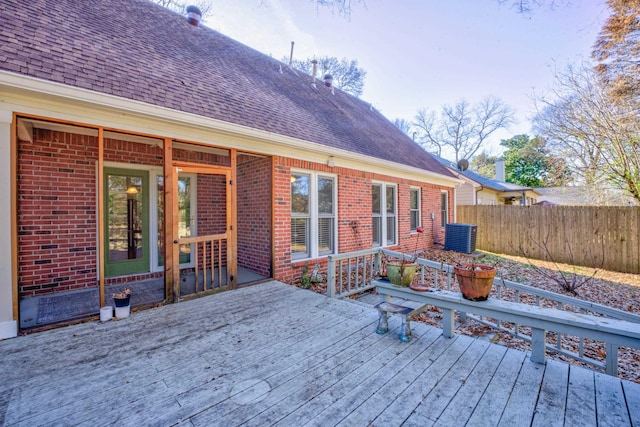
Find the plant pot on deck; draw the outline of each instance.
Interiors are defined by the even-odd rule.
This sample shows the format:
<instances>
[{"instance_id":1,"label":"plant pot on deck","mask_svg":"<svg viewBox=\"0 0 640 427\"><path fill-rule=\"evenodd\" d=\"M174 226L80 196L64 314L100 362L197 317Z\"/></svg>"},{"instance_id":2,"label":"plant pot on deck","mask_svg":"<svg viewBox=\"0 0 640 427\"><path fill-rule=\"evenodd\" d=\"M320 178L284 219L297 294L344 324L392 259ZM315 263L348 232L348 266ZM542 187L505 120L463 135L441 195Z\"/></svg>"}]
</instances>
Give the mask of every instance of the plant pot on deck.
<instances>
[{"instance_id":1,"label":"plant pot on deck","mask_svg":"<svg viewBox=\"0 0 640 427\"><path fill-rule=\"evenodd\" d=\"M409 287L414 279L418 265L415 263L394 263L390 262L386 264L386 270L387 276L392 285L399 287Z\"/></svg>"},{"instance_id":2,"label":"plant pot on deck","mask_svg":"<svg viewBox=\"0 0 640 427\"><path fill-rule=\"evenodd\" d=\"M128 317L130 313L130 297L131 299L130 291L127 295L123 292L124 295L120 294L114 294L113 300L115 307L115 317L120 319Z\"/></svg>"},{"instance_id":3,"label":"plant pot on deck","mask_svg":"<svg viewBox=\"0 0 640 427\"><path fill-rule=\"evenodd\" d=\"M463 264L454 266L454 272L458 281L462 296L466 299L473 301L483 301L487 299L490 293L494 278L497 273L497 269L492 266L484 264Z\"/></svg>"}]
</instances>

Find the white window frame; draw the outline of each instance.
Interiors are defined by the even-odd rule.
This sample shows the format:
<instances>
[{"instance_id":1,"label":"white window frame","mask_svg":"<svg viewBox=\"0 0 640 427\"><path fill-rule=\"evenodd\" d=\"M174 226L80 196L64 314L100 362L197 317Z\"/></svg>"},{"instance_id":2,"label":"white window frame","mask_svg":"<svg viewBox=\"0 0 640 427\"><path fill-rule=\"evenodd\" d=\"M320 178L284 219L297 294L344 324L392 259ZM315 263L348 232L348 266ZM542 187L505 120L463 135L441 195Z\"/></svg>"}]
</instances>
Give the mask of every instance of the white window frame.
<instances>
[{"instance_id":1,"label":"white window frame","mask_svg":"<svg viewBox=\"0 0 640 427\"><path fill-rule=\"evenodd\" d=\"M441 227L444 229L449 219L449 195L448 191L441 191L441 204L440 210L441 218ZM443 201L443 195L445 199L445 203L442 203Z\"/></svg>"},{"instance_id":2,"label":"white window frame","mask_svg":"<svg viewBox=\"0 0 640 427\"><path fill-rule=\"evenodd\" d=\"M372 181L371 186L380 186L381 191L380 198L381 207L380 211L381 222L380 226L381 230L381 240L380 244L374 244L372 235L372 247L385 247L397 245L398 241L398 185L394 183L390 183L378 181ZM388 215L386 207L387 203L387 188L390 187L394 188L394 198L395 196L394 205L394 228L395 230L392 243L388 241L387 226ZM372 207L372 221L373 219L373 205Z\"/></svg>"},{"instance_id":3,"label":"white window frame","mask_svg":"<svg viewBox=\"0 0 640 427\"><path fill-rule=\"evenodd\" d=\"M417 219L415 227L411 227L411 232L416 232L417 228L422 226L422 220L421 197L421 187L416 187L412 186L410 189L409 203L410 219L410 226L411 224L412 217L415 211L417 214ZM413 192L417 192L417 208L413 209L411 206L411 195Z\"/></svg>"},{"instance_id":4,"label":"white window frame","mask_svg":"<svg viewBox=\"0 0 640 427\"><path fill-rule=\"evenodd\" d=\"M292 261L297 261L309 259L315 259L337 254L338 248L338 179L336 174L297 169L291 169L290 175L297 174L305 175L309 177L309 238L308 253L304 254L294 253L290 251ZM332 215L324 214L320 215L318 197L318 177L327 178L333 180L333 192L332 196L333 216L333 250L329 253L319 254L319 217L330 218ZM294 218L293 212L290 211L291 219Z\"/></svg>"}]
</instances>

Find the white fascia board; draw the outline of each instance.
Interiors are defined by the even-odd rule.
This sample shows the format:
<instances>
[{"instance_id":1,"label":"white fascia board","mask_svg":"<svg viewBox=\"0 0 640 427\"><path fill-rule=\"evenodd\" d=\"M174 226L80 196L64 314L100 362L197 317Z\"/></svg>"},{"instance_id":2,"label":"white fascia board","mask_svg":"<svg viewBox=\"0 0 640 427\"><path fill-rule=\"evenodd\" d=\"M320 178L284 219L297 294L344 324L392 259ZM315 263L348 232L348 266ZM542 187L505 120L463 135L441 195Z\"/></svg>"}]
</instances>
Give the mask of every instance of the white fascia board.
<instances>
[{"instance_id":1,"label":"white fascia board","mask_svg":"<svg viewBox=\"0 0 640 427\"><path fill-rule=\"evenodd\" d=\"M4 71L0 71L0 104L12 102L20 113L36 115L104 127L219 146L268 155L289 157L326 164L331 156L335 166L362 170L364 165L369 172L452 187L464 181L441 174L311 142L227 122L137 101Z\"/></svg>"}]
</instances>

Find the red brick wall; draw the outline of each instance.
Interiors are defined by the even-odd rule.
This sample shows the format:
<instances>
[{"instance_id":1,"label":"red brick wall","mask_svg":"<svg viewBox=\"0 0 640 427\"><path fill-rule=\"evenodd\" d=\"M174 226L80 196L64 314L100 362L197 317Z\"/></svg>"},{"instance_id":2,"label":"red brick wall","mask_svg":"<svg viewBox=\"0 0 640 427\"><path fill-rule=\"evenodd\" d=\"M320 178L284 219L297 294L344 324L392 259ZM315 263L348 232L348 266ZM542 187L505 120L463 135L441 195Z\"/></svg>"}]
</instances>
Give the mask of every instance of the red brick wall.
<instances>
[{"instance_id":1,"label":"red brick wall","mask_svg":"<svg viewBox=\"0 0 640 427\"><path fill-rule=\"evenodd\" d=\"M33 129L33 142L18 141L18 219L19 293L21 297L97 286L97 229L96 168L98 153L97 137L37 129ZM112 162L163 166L162 148L153 145L110 139L105 139L104 160ZM158 276L157 272L134 276L136 280ZM121 278L112 278L105 282L122 282Z\"/></svg>"},{"instance_id":2,"label":"red brick wall","mask_svg":"<svg viewBox=\"0 0 640 427\"><path fill-rule=\"evenodd\" d=\"M336 174L338 178L338 247L340 253L372 248L371 186L373 181L380 181L397 185L398 197L398 228L399 244L393 248L409 252L416 250L417 236L410 231L410 190L412 186L421 188L421 205L422 223L425 230L418 242L418 250L432 247L434 238L444 240L440 225L440 192L446 188L422 182L395 178L368 172L336 167L331 167L321 164L280 157L276 158L275 173L275 231L274 235L275 257L275 267L274 278L285 281L299 278L302 268L307 265L311 268L317 263L321 264L323 273L326 273L326 257L318 259L292 262L290 252L290 176L292 168ZM452 191L449 188L450 220L453 220ZM436 217L434 227L431 227L430 213L434 212Z\"/></svg>"},{"instance_id":3,"label":"red brick wall","mask_svg":"<svg viewBox=\"0 0 640 427\"><path fill-rule=\"evenodd\" d=\"M250 156L239 154L237 158L237 227L238 249L238 265L267 277L271 277L271 246L272 224L271 220L272 204L272 193L271 189L272 177L272 165L271 158Z\"/></svg>"},{"instance_id":4,"label":"red brick wall","mask_svg":"<svg viewBox=\"0 0 640 427\"><path fill-rule=\"evenodd\" d=\"M195 217L197 225L197 232L199 236L226 233L226 184L224 175L211 175L199 174L197 177L197 212L191 212Z\"/></svg>"},{"instance_id":5,"label":"red brick wall","mask_svg":"<svg viewBox=\"0 0 640 427\"><path fill-rule=\"evenodd\" d=\"M96 137L33 129L34 142L18 141L18 219L19 295L24 296L42 294L60 290L70 290L96 286L97 223L95 190L96 184L97 141Z\"/></svg>"},{"instance_id":6,"label":"red brick wall","mask_svg":"<svg viewBox=\"0 0 640 427\"><path fill-rule=\"evenodd\" d=\"M149 165L158 167L162 167L163 163L163 148L155 145L143 144L134 142L110 139L104 139L104 161L109 162L128 163L142 165Z\"/></svg>"},{"instance_id":7,"label":"red brick wall","mask_svg":"<svg viewBox=\"0 0 640 427\"><path fill-rule=\"evenodd\" d=\"M20 295L24 296L96 286L97 267L96 234L97 221L96 182L97 138L35 129L33 143L19 141L18 170L19 281ZM291 263L290 250L290 168L337 174L338 178L338 249L342 253L371 247L371 180L398 184L398 202L399 248L409 251L415 250L415 235L410 234L409 205L409 186L421 186L422 223L426 231L421 237L420 247L428 247L435 241L444 242L440 219L440 193L443 187L407 180L398 180L387 176L287 158L276 158L272 173L271 158L260 158L239 154L237 171L239 264L264 275L286 280L299 277L301 268L307 264L311 267L317 262L326 267L326 258ZM224 232L224 181L219 177L203 176L198 178L198 234ZM162 147L124 141L105 140L105 161L162 166ZM198 159L210 163L221 163L216 155L199 153ZM183 150L174 150L178 158L194 160ZM453 220L453 194L449 189L450 220ZM272 199L275 218L273 234L271 228ZM432 211L436 216L432 227L430 216ZM271 194L272 177L275 194ZM272 268L272 246L274 263Z\"/></svg>"}]
</instances>

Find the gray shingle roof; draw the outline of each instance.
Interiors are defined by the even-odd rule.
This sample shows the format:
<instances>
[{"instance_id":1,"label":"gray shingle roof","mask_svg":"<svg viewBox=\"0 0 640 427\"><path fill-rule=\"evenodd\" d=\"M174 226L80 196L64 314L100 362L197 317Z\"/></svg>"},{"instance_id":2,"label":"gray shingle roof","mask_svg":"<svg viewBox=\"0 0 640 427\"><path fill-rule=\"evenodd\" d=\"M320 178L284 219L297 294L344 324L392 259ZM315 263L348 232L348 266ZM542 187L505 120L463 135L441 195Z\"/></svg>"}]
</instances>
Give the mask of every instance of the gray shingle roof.
<instances>
[{"instance_id":1,"label":"gray shingle roof","mask_svg":"<svg viewBox=\"0 0 640 427\"><path fill-rule=\"evenodd\" d=\"M0 4L0 69L59 83L182 111L296 138L381 159L385 159L449 176L453 175L378 112L363 101L336 89L334 94L319 81L316 88L312 87L309 76L292 70L280 62L208 28L199 28L188 24L185 18L146 0L36 0L26 3L22 0L3 0Z\"/></svg>"},{"instance_id":2,"label":"gray shingle roof","mask_svg":"<svg viewBox=\"0 0 640 427\"><path fill-rule=\"evenodd\" d=\"M456 165L452 162L446 159L434 155L434 158L443 165L454 170L458 173L483 186L490 189L503 192L508 191L512 191L533 190L532 188L520 186L515 184L494 180L481 175L468 169L464 171L457 170Z\"/></svg>"}]
</instances>

